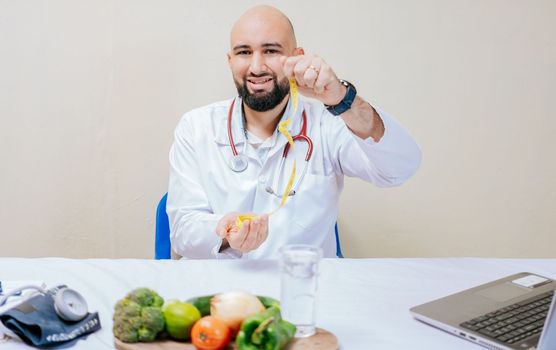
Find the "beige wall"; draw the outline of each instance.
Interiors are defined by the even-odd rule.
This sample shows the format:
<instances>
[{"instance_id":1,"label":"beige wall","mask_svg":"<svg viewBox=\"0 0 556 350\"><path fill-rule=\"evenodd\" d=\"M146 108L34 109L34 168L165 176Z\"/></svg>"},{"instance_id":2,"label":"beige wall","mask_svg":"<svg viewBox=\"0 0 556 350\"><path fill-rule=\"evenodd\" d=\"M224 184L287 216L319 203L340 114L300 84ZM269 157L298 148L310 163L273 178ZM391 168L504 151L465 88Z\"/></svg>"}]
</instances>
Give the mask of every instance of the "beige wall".
<instances>
[{"instance_id":1,"label":"beige wall","mask_svg":"<svg viewBox=\"0 0 556 350\"><path fill-rule=\"evenodd\" d=\"M300 45L326 59L342 77L355 83L361 94L396 117L414 134L425 154L420 172L402 187L381 190L355 179L346 179L339 223L347 257L418 256L556 257L556 118L552 104L556 99L556 3L552 1L493 0L421 1L289 1L274 2L293 19ZM168 173L167 156L174 128L183 111L231 96L235 93L225 59L230 23L254 1L220 1L4 0L0 2L0 256L152 257L155 203L166 190Z\"/></svg>"}]
</instances>

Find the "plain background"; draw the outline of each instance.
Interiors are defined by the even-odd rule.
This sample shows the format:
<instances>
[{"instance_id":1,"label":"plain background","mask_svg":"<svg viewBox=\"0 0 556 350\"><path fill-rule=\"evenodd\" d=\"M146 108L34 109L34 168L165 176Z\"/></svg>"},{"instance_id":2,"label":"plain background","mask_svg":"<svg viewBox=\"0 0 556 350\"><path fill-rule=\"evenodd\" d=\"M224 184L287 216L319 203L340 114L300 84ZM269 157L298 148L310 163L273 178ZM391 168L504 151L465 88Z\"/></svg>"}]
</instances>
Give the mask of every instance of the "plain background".
<instances>
[{"instance_id":1,"label":"plain background","mask_svg":"<svg viewBox=\"0 0 556 350\"><path fill-rule=\"evenodd\" d=\"M346 179L339 221L344 252L349 257L435 257L445 256L556 257L556 121L553 104L556 98L556 5L555 1L492 0L352 1L271 1L292 19L300 46L323 57L341 77L354 83L363 97L390 113L411 131L423 150L423 163L417 174L400 188L380 189L356 179ZM167 190L168 156L174 129L181 115L190 109L236 95L225 56L229 46L229 29L237 17L256 2L252 1L26 0L0 1L0 256L132 257L152 258L156 203Z\"/></svg>"}]
</instances>

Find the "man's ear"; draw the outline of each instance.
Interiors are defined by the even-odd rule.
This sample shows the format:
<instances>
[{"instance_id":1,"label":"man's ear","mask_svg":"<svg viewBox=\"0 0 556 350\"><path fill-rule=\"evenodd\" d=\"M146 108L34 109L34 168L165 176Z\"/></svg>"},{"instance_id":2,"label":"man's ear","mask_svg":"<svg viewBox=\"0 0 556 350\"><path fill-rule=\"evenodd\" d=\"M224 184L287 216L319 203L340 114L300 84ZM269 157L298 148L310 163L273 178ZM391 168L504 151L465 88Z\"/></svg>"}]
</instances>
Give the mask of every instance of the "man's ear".
<instances>
[{"instance_id":1,"label":"man's ear","mask_svg":"<svg viewBox=\"0 0 556 350\"><path fill-rule=\"evenodd\" d=\"M294 54L295 55L304 55L305 53L304 54L304 49L301 47L297 47L296 49L295 47Z\"/></svg>"},{"instance_id":2,"label":"man's ear","mask_svg":"<svg viewBox=\"0 0 556 350\"><path fill-rule=\"evenodd\" d=\"M231 57L230 53L228 53L226 54L227 58L227 61L229 66L231 67Z\"/></svg>"}]
</instances>

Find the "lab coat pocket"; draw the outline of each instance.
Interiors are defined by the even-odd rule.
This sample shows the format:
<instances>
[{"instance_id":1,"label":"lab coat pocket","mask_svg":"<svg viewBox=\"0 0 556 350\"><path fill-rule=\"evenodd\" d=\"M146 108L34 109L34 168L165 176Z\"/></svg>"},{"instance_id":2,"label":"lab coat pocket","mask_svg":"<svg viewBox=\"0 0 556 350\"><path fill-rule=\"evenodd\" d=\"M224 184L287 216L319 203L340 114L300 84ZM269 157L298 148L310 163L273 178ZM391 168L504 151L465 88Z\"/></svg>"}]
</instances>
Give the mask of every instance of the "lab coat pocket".
<instances>
[{"instance_id":1,"label":"lab coat pocket","mask_svg":"<svg viewBox=\"0 0 556 350\"><path fill-rule=\"evenodd\" d=\"M295 210L292 221L298 226L308 231L329 229L328 226L333 227L337 216L339 195L343 186L343 179L333 174L326 175L314 174L307 172L304 177L299 189L295 195L292 202L295 202Z\"/></svg>"}]
</instances>

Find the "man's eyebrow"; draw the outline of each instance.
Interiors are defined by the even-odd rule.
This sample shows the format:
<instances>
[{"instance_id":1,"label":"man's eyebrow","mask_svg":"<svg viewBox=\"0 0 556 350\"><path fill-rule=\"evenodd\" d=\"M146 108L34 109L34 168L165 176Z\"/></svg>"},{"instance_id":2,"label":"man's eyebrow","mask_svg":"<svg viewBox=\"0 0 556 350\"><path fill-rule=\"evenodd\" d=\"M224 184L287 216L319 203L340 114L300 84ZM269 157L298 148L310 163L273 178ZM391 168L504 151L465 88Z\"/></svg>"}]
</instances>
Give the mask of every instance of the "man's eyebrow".
<instances>
[{"instance_id":1,"label":"man's eyebrow","mask_svg":"<svg viewBox=\"0 0 556 350\"><path fill-rule=\"evenodd\" d=\"M242 49L248 49L251 47L248 45L242 44L244 45L238 45L234 47L233 46L233 51L239 50Z\"/></svg>"},{"instance_id":2,"label":"man's eyebrow","mask_svg":"<svg viewBox=\"0 0 556 350\"><path fill-rule=\"evenodd\" d=\"M261 46L265 48L272 47L277 47L282 48L282 45L279 43L266 43Z\"/></svg>"},{"instance_id":3,"label":"man's eyebrow","mask_svg":"<svg viewBox=\"0 0 556 350\"><path fill-rule=\"evenodd\" d=\"M264 48L283 48L283 47L280 43L276 43L272 42L273 43L265 43L261 45ZM251 45L241 44L234 47L233 46L233 51L241 50L246 49L251 49Z\"/></svg>"}]
</instances>

